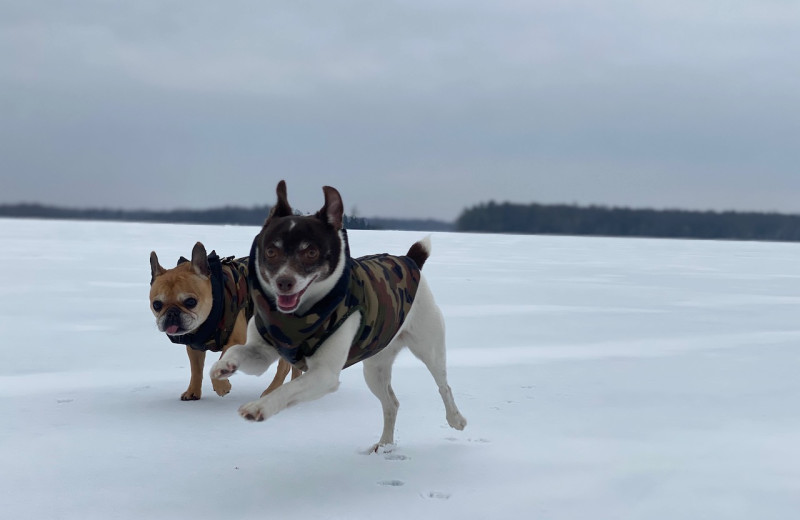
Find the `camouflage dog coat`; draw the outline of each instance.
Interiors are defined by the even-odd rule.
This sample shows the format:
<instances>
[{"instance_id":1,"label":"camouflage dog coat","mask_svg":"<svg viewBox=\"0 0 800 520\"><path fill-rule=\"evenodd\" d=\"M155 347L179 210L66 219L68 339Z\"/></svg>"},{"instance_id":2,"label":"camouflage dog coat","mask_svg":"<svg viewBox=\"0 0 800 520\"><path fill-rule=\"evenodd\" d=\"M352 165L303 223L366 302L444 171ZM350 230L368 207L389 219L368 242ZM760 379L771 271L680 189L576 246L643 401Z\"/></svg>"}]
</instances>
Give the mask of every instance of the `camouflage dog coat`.
<instances>
[{"instance_id":1,"label":"camouflage dog coat","mask_svg":"<svg viewBox=\"0 0 800 520\"><path fill-rule=\"evenodd\" d=\"M167 335L173 343L184 344L196 350L219 352L228 341L233 331L239 313L244 309L246 320L250 319L253 313L252 302L249 297L248 285L248 258L233 259L234 257L219 258L216 252L212 251L208 258L213 299L212 309L208 317L202 325L193 333L181 335ZM179 264L189 260L181 258Z\"/></svg>"},{"instance_id":2,"label":"camouflage dog coat","mask_svg":"<svg viewBox=\"0 0 800 520\"><path fill-rule=\"evenodd\" d=\"M301 370L307 370L305 358L313 355L323 342L333 334L343 322L357 310L362 313L362 322L351 347L344 368L352 365L377 353L388 345L401 327L413 303L420 280L420 270L410 257L382 254L352 259L347 254L344 272L334 289L302 315L281 313L276 307L273 298L264 293L256 277L254 268L250 271L255 322L260 335L279 352L282 358ZM255 245L249 262L254 266Z\"/></svg>"}]
</instances>

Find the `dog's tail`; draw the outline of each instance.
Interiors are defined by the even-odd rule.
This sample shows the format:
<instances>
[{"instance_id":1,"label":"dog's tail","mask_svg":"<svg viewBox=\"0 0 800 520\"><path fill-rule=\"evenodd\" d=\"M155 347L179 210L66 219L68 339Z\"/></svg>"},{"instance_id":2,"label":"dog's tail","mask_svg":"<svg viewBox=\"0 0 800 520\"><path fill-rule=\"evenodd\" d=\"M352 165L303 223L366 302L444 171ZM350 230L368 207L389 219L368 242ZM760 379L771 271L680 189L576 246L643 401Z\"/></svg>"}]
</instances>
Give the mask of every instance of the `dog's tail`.
<instances>
[{"instance_id":1,"label":"dog's tail","mask_svg":"<svg viewBox=\"0 0 800 520\"><path fill-rule=\"evenodd\" d=\"M432 249L431 246L431 238L429 234L423 239L413 244L406 255L416 263L419 269L422 269L425 262L429 257Z\"/></svg>"}]
</instances>

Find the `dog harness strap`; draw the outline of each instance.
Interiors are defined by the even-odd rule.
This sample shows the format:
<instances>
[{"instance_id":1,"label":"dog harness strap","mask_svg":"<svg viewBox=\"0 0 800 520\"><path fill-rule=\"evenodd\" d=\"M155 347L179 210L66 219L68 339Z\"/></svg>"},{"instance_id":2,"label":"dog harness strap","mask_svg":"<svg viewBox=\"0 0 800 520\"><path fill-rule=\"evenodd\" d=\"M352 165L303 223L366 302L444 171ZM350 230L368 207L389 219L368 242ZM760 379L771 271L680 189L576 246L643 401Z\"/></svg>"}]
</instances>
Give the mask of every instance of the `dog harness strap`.
<instances>
[{"instance_id":1,"label":"dog harness strap","mask_svg":"<svg viewBox=\"0 0 800 520\"><path fill-rule=\"evenodd\" d=\"M205 351L209 350L217 352L226 344L232 332L239 313L243 308L247 309L247 280L248 270L246 264L235 261L232 256L221 260L213 250L208 256L213 303L211 312L206 320L194 333L177 336L168 336L173 343L185 344L195 350Z\"/></svg>"},{"instance_id":2,"label":"dog harness strap","mask_svg":"<svg viewBox=\"0 0 800 520\"><path fill-rule=\"evenodd\" d=\"M252 300L250 299L249 282L249 257L243 257L233 260L232 267L235 271L236 278L235 283L236 287L235 298L239 309L244 308L247 323L254 314L254 308Z\"/></svg>"}]
</instances>

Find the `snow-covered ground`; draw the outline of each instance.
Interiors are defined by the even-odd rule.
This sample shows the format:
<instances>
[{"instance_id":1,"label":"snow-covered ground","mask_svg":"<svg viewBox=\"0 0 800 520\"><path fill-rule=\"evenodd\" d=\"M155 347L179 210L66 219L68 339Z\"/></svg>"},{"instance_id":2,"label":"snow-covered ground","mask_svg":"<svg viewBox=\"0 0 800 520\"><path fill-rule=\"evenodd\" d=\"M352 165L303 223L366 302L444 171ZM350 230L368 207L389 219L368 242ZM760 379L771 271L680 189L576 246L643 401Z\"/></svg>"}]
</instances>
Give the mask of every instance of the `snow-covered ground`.
<instances>
[{"instance_id":1,"label":"snow-covered ground","mask_svg":"<svg viewBox=\"0 0 800 520\"><path fill-rule=\"evenodd\" d=\"M216 397L206 377L202 401L180 402L190 374L185 352L157 332L148 308L149 252L155 248L164 264L188 254L197 239L224 255L246 255L256 228L14 220L0 220L0 345L3 362L0 366L0 517L12 519L409 519L795 519L800 507L800 244L449 234L433 234L434 253L424 270L447 319L450 384L469 425L463 433L447 428L439 395L426 369L410 355L400 356L393 383L401 404L394 452L374 456L360 453L379 438L382 418L378 401L368 391L357 366L343 372L340 390L317 401L294 407L263 423L248 423L237 416L237 407L258 395L272 377L234 376L232 394ZM403 252L423 233L352 231L352 253Z\"/></svg>"}]
</instances>

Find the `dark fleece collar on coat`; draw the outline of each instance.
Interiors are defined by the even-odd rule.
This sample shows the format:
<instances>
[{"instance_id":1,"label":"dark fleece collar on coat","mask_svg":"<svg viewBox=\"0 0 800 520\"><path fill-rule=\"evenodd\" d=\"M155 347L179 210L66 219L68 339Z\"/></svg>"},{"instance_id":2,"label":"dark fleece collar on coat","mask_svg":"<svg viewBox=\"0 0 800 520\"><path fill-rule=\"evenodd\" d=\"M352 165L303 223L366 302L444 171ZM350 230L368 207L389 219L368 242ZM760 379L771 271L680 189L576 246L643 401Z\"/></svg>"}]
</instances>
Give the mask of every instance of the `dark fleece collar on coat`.
<instances>
[{"instance_id":1,"label":"dark fleece collar on coat","mask_svg":"<svg viewBox=\"0 0 800 520\"><path fill-rule=\"evenodd\" d=\"M223 315L224 309L223 278L221 260L214 250L208 256L213 302L212 309L207 318L200 327L193 332L181 335L167 335L173 343L186 345L195 350L221 350L223 342L219 325Z\"/></svg>"}]
</instances>

